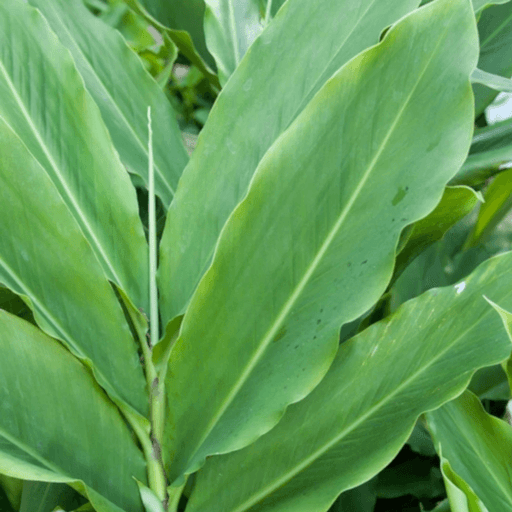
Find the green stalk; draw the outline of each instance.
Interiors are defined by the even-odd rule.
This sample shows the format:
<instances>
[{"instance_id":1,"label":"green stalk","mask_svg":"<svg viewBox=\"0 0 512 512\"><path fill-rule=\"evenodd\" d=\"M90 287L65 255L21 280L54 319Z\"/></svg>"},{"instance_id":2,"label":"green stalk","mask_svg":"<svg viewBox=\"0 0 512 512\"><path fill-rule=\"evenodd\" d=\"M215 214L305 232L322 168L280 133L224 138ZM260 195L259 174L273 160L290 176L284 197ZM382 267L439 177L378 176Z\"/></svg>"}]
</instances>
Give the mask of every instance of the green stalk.
<instances>
[{"instance_id":1,"label":"green stalk","mask_svg":"<svg viewBox=\"0 0 512 512\"><path fill-rule=\"evenodd\" d=\"M148 469L149 486L163 503L167 501L167 483L162 461L161 450L163 436L164 418L164 390L158 379L156 370L152 360L152 348L159 340L158 292L156 279L157 267L156 209L155 204L154 170L153 161L151 114L151 107L148 107L148 125L149 141L148 146L149 160L148 179L149 199L148 204L149 224L149 301L150 305L149 318L149 341L143 340L142 344L146 368L146 375L150 397L151 447L151 454L146 454Z\"/></svg>"},{"instance_id":2,"label":"green stalk","mask_svg":"<svg viewBox=\"0 0 512 512\"><path fill-rule=\"evenodd\" d=\"M271 14L272 0L268 0L267 2L266 9L265 18L264 22L265 26L269 24Z\"/></svg>"}]
</instances>

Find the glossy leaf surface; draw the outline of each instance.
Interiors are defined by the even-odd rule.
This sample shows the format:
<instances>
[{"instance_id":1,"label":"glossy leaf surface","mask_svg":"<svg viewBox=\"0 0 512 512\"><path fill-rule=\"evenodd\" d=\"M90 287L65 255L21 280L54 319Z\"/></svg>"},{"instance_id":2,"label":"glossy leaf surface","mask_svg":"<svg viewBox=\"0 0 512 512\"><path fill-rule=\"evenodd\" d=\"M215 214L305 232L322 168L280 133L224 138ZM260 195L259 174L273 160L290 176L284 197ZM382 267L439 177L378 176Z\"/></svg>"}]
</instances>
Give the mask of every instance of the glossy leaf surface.
<instances>
[{"instance_id":1,"label":"glossy leaf surface","mask_svg":"<svg viewBox=\"0 0 512 512\"><path fill-rule=\"evenodd\" d=\"M317 512L326 511L336 495L369 479L383 469L395 456L409 436L418 416L423 412L434 409L461 393L476 369L502 361L510 355L511 343L500 317L483 297L484 294L506 307L512 306L511 282L512 252L483 263L463 284L439 289L433 289L403 305L396 313L342 344L334 362L323 380L307 398L289 407L280 423L271 431L243 450L211 458L199 473L187 512L209 511L214 512L286 512L290 511Z\"/></svg>"},{"instance_id":2,"label":"glossy leaf surface","mask_svg":"<svg viewBox=\"0 0 512 512\"><path fill-rule=\"evenodd\" d=\"M38 324L49 334L63 341L73 353L91 365L98 381L112 396L128 404L143 415L148 409L144 378L133 339L113 290L104 275L94 254L56 188L42 168L4 121L0 121L0 146L9 150L0 152L0 261L0 282L29 301ZM4 385L9 385L7 377L3 378Z\"/></svg>"},{"instance_id":3,"label":"glossy leaf surface","mask_svg":"<svg viewBox=\"0 0 512 512\"><path fill-rule=\"evenodd\" d=\"M246 198L238 206L224 227L213 262L197 289L182 323L181 334L171 352L167 382L171 414L167 436L174 441L170 468L171 480L200 467L206 455L234 450L249 444L276 424L287 405L303 398L320 382L336 353L340 326L360 316L376 302L388 284L393 268L395 248L402 228L429 213L440 199L446 182L463 161L470 142L472 130L472 99L469 77L477 58L477 34L470 2L463 0L452 2L439 1L401 20L379 45L364 52L333 76L261 161ZM440 94L448 80L453 87ZM432 23L432 19L443 19L443 24ZM418 51L410 50L421 40Z\"/></svg>"},{"instance_id":4,"label":"glossy leaf surface","mask_svg":"<svg viewBox=\"0 0 512 512\"><path fill-rule=\"evenodd\" d=\"M155 165L155 181L156 193L168 209L175 192L180 175L188 160L174 112L163 91L143 67L139 58L130 48L118 32L100 21L87 10L81 0L30 0L31 4L40 9L61 41L71 52L78 69L84 79L87 88L100 108L103 118L123 163L130 172L142 177L147 187L148 178L147 125L146 113L148 105L152 108L154 133L153 142Z\"/></svg>"},{"instance_id":5,"label":"glossy leaf surface","mask_svg":"<svg viewBox=\"0 0 512 512\"><path fill-rule=\"evenodd\" d=\"M55 184L66 205L72 213L92 248L108 279L125 290L138 307L147 307L147 247L138 213L135 191L114 149L98 108L86 90L68 51L61 45L45 20L38 11L22 2L14 0L6 0L0 3L0 30L3 35L0 41L0 116L4 118L39 162Z\"/></svg>"},{"instance_id":6,"label":"glossy leaf surface","mask_svg":"<svg viewBox=\"0 0 512 512\"><path fill-rule=\"evenodd\" d=\"M512 508L512 484L510 480L510 459L512 452L512 427L505 422L486 413L477 397L468 391L459 397L427 415L428 424L439 449L455 473L461 477L471 488L489 511L506 510Z\"/></svg>"},{"instance_id":7,"label":"glossy leaf surface","mask_svg":"<svg viewBox=\"0 0 512 512\"><path fill-rule=\"evenodd\" d=\"M0 472L23 479L73 483L86 493L99 512L142 512L142 505L133 476L145 482L144 461L117 409L95 382L88 371L64 348L31 325L0 310L0 344L2 355L0 359L0 373L5 384L0 387Z\"/></svg>"},{"instance_id":8,"label":"glossy leaf surface","mask_svg":"<svg viewBox=\"0 0 512 512\"><path fill-rule=\"evenodd\" d=\"M257 166L268 149L299 114L328 79L349 60L377 41L382 30L418 5L418 0L398 0L390 3L386 0L365 0L355 3L351 0L312 2L308 0L289 0L259 38L255 42L219 96L210 114L191 159L183 174L175 199L169 211L160 249L160 293L162 320L164 325L178 315L183 313L200 279L210 264L216 243L222 227L234 208L244 196Z\"/></svg>"}]
</instances>

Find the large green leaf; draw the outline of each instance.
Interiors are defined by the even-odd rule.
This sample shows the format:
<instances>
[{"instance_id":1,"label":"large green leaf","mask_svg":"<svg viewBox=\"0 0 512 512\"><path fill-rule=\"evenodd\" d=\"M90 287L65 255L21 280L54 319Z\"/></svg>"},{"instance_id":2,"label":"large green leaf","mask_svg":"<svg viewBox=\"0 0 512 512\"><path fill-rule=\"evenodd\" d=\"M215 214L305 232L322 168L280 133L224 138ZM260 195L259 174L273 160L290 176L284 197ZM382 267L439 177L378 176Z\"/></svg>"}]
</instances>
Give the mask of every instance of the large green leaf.
<instances>
[{"instance_id":1,"label":"large green leaf","mask_svg":"<svg viewBox=\"0 0 512 512\"><path fill-rule=\"evenodd\" d=\"M0 379L0 472L18 478L42 481L70 483L86 495L100 512L142 512L142 505L134 478L146 482L144 459L117 409L97 385L88 371L64 348L30 324L0 310Z\"/></svg>"},{"instance_id":2,"label":"large green leaf","mask_svg":"<svg viewBox=\"0 0 512 512\"><path fill-rule=\"evenodd\" d=\"M210 458L198 474L187 512L209 511L214 512L286 512L290 511L319 512L326 510L337 494L369 479L380 471L392 460L409 436L420 413L434 409L461 393L476 369L506 359L511 352L511 343L500 317L481 295L486 295L507 307L512 306L512 252L486 261L464 282L458 285L429 291L399 308L396 313L342 344L334 362L324 379L310 395L300 402L290 406L279 424L253 444L237 452Z\"/></svg>"},{"instance_id":3,"label":"large green leaf","mask_svg":"<svg viewBox=\"0 0 512 512\"><path fill-rule=\"evenodd\" d=\"M36 9L16 0L0 1L0 116L5 119L40 163L52 180L94 251L107 277L126 291L138 307L147 308L147 247L139 217L135 191L114 149L98 108L86 90L68 51L62 46L42 16Z\"/></svg>"},{"instance_id":4,"label":"large green leaf","mask_svg":"<svg viewBox=\"0 0 512 512\"><path fill-rule=\"evenodd\" d=\"M446 404L437 410L426 415L430 429L437 444L438 449L449 463L454 472L462 478L472 489L490 512L512 509L512 484L510 478L510 458L512 451L512 429L508 423L486 413L477 397L467 390L458 398Z\"/></svg>"},{"instance_id":5,"label":"large green leaf","mask_svg":"<svg viewBox=\"0 0 512 512\"><path fill-rule=\"evenodd\" d=\"M200 279L210 264L219 233L232 210L244 196L256 168L268 149L299 114L328 79L345 63L367 47L375 43L384 28L417 6L419 0L363 0L357 3L350 0L312 2L308 0L288 0L262 34L255 42L219 96L211 112L190 162L184 172L173 203L168 214L160 250L160 293L162 318L164 325L177 315L183 313ZM372 104L361 108L373 109Z\"/></svg>"},{"instance_id":6,"label":"large green leaf","mask_svg":"<svg viewBox=\"0 0 512 512\"><path fill-rule=\"evenodd\" d=\"M477 60L477 36L473 13L469 0L440 1L411 14L391 29L382 43L359 55L332 77L270 150L259 165L246 198L237 207L223 229L212 264L196 290L183 321L181 333L170 355L168 382L170 415L167 434L174 444L169 457L171 480L200 467L206 455L242 448L275 425L288 404L300 400L320 382L336 353L340 326L360 316L374 304L386 288L392 273L396 244L402 228L431 212L442 195L445 184L462 163L471 139L473 121L472 96L468 78Z\"/></svg>"},{"instance_id":7,"label":"large green leaf","mask_svg":"<svg viewBox=\"0 0 512 512\"><path fill-rule=\"evenodd\" d=\"M172 107L160 87L145 70L140 60L127 44L118 32L100 21L87 10L81 0L30 0L31 4L40 9L62 42L70 51L89 91L97 103L122 161L129 171L143 178L146 185L148 176L147 125L146 110L151 105L153 113L155 188L166 209L170 205L181 173L188 159Z\"/></svg>"},{"instance_id":8,"label":"large green leaf","mask_svg":"<svg viewBox=\"0 0 512 512\"><path fill-rule=\"evenodd\" d=\"M256 38L262 31L269 19L261 17L260 6L258 0L204 0L206 7L204 26L206 41L209 50L215 59L221 84L224 85ZM271 8L271 3L266 5Z\"/></svg>"},{"instance_id":9,"label":"large green leaf","mask_svg":"<svg viewBox=\"0 0 512 512\"><path fill-rule=\"evenodd\" d=\"M478 24L481 50L478 67L484 71L502 76L509 77L512 75L512 60L510 57L512 50L512 2L508 2L501 5L496 5L484 10ZM498 93L482 85L474 84L475 98L475 108L477 116L481 114L487 106L491 103Z\"/></svg>"},{"instance_id":10,"label":"large green leaf","mask_svg":"<svg viewBox=\"0 0 512 512\"><path fill-rule=\"evenodd\" d=\"M56 188L42 168L5 122L0 120L0 202L0 281L25 299L31 306L38 324L49 334L63 341L73 353L92 366L96 378L112 397L130 405L141 414L146 414L148 408L145 382L134 342L119 303L94 254Z\"/></svg>"}]
</instances>

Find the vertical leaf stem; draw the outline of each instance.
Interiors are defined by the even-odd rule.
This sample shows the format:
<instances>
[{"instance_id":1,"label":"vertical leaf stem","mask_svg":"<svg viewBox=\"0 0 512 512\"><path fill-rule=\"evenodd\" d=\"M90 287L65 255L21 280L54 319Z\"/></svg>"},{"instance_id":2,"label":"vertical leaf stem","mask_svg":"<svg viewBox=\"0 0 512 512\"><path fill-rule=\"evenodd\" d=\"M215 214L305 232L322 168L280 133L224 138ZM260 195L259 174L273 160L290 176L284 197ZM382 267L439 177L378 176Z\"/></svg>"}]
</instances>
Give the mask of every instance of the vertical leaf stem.
<instances>
[{"instance_id":1,"label":"vertical leaf stem","mask_svg":"<svg viewBox=\"0 0 512 512\"><path fill-rule=\"evenodd\" d=\"M148 132L149 140L148 144L149 164L148 181L149 197L148 206L149 228L149 302L150 306L149 317L149 341L142 340L150 400L151 444L151 451L146 456L148 467L148 477L150 487L162 502L167 502L167 483L162 461L161 449L163 436L164 414L164 393L163 386L159 384L156 370L152 360L151 348L158 343L159 335L158 291L156 282L157 264L156 213L152 138L151 107L148 107Z\"/></svg>"}]
</instances>

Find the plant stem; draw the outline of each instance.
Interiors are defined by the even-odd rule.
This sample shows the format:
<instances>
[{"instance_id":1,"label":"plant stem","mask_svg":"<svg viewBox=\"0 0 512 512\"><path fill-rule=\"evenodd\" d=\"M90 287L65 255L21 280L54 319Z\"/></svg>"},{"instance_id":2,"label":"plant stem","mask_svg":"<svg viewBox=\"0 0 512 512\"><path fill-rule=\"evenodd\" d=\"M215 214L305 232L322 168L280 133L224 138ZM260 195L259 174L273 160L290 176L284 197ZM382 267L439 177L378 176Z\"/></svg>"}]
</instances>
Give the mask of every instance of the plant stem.
<instances>
[{"instance_id":1,"label":"plant stem","mask_svg":"<svg viewBox=\"0 0 512 512\"><path fill-rule=\"evenodd\" d=\"M148 204L149 224L149 290L150 312L150 346L158 344L159 336L158 292L156 279L157 269L157 247L156 224L155 190L154 181L153 153L152 142L151 111L151 107L148 107L149 154L149 170L148 174L149 196Z\"/></svg>"},{"instance_id":2,"label":"plant stem","mask_svg":"<svg viewBox=\"0 0 512 512\"><path fill-rule=\"evenodd\" d=\"M272 3L272 0L267 0L266 10L264 23L266 27L267 26L270 20Z\"/></svg>"},{"instance_id":3,"label":"plant stem","mask_svg":"<svg viewBox=\"0 0 512 512\"><path fill-rule=\"evenodd\" d=\"M168 487L169 500L167 510L167 512L177 512L180 499L186 484L186 479L185 482L182 486L178 487Z\"/></svg>"},{"instance_id":4,"label":"plant stem","mask_svg":"<svg viewBox=\"0 0 512 512\"><path fill-rule=\"evenodd\" d=\"M151 115L151 107L148 107L148 131L149 137L148 150L149 158L148 179L149 199L148 204L149 226L149 301L150 305L149 326L149 340L141 340L144 354L146 372L150 401L151 443L151 452L145 454L148 466L148 477L150 487L162 502L167 501L167 482L163 466L161 450L163 436L165 404L163 383L160 384L152 358L152 348L159 340L158 292L156 279L157 263L156 214L152 138Z\"/></svg>"}]
</instances>

